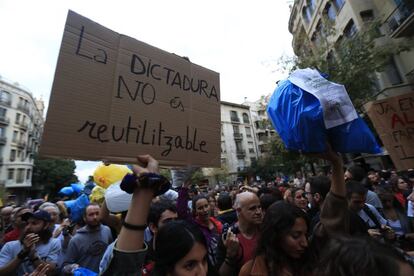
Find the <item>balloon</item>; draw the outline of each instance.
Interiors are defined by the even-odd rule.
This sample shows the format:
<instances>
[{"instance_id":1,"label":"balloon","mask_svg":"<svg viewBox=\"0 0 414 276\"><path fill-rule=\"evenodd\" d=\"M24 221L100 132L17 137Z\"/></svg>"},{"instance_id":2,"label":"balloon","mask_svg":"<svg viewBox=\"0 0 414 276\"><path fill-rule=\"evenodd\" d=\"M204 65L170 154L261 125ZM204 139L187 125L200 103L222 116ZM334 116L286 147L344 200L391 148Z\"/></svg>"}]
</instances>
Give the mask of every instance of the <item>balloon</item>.
<instances>
[{"instance_id":1,"label":"balloon","mask_svg":"<svg viewBox=\"0 0 414 276\"><path fill-rule=\"evenodd\" d=\"M122 180L125 175L133 172L127 167L128 166L111 164L107 166L103 164L97 167L93 175L95 183L103 188L107 189L110 185L114 183Z\"/></svg>"},{"instance_id":2,"label":"balloon","mask_svg":"<svg viewBox=\"0 0 414 276\"><path fill-rule=\"evenodd\" d=\"M103 188L99 186L95 186L92 190L92 191L89 198L90 198L90 201L94 203L99 203L99 204L103 202L105 198L105 195L106 189Z\"/></svg>"},{"instance_id":3,"label":"balloon","mask_svg":"<svg viewBox=\"0 0 414 276\"><path fill-rule=\"evenodd\" d=\"M86 207L89 203L89 199L87 195L83 194L76 199L74 200L63 201L66 207L69 211L69 217L72 222L77 222L81 220L85 209Z\"/></svg>"},{"instance_id":4,"label":"balloon","mask_svg":"<svg viewBox=\"0 0 414 276\"><path fill-rule=\"evenodd\" d=\"M128 208L132 199L132 194L129 194L122 190L121 191L120 184L121 180L108 187L110 188L106 190L105 196L105 200L108 210L114 213L121 212L128 210Z\"/></svg>"},{"instance_id":5,"label":"balloon","mask_svg":"<svg viewBox=\"0 0 414 276\"><path fill-rule=\"evenodd\" d=\"M85 186L84 184L80 183L72 183L71 186L74 191L76 194L80 194L83 190Z\"/></svg>"},{"instance_id":6,"label":"balloon","mask_svg":"<svg viewBox=\"0 0 414 276\"><path fill-rule=\"evenodd\" d=\"M58 193L58 194L66 196L70 196L74 194L74 191L72 187L70 186L66 186L68 187L63 187Z\"/></svg>"}]
</instances>

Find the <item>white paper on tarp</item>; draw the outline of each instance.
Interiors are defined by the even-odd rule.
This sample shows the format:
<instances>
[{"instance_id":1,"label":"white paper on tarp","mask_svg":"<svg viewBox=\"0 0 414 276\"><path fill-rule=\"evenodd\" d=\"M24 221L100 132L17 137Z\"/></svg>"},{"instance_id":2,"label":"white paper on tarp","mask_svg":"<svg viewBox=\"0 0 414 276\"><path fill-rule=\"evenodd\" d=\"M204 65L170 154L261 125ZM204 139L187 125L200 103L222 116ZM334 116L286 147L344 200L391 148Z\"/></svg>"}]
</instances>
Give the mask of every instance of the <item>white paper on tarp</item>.
<instances>
[{"instance_id":1,"label":"white paper on tarp","mask_svg":"<svg viewBox=\"0 0 414 276\"><path fill-rule=\"evenodd\" d=\"M172 182L172 186L175 188L180 187L188 180L190 179L192 175L198 168L199 167L191 166L187 166L189 167L181 168L177 168L171 169Z\"/></svg>"},{"instance_id":2,"label":"white paper on tarp","mask_svg":"<svg viewBox=\"0 0 414 276\"><path fill-rule=\"evenodd\" d=\"M105 193L105 199L107 207L110 212L115 213L122 212L128 210L130 203L132 199L132 194L129 194L122 190L121 191L120 185L121 181L118 181L108 187Z\"/></svg>"},{"instance_id":3,"label":"white paper on tarp","mask_svg":"<svg viewBox=\"0 0 414 276\"><path fill-rule=\"evenodd\" d=\"M331 82L322 77L318 71L313 69L308 68L306 69L300 69L293 72L288 78L290 82L315 96L320 102L323 110L325 127L328 129L350 122L358 118L357 113L344 86L342 85Z\"/></svg>"}]
</instances>

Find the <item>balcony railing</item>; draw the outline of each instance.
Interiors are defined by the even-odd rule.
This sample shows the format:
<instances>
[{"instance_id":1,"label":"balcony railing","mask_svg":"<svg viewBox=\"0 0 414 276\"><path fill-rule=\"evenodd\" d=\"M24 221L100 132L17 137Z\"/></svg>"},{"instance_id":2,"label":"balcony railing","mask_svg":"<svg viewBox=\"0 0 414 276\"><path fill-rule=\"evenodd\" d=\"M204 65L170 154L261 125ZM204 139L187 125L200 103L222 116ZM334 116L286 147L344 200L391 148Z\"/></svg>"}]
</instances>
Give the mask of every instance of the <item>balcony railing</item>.
<instances>
[{"instance_id":1,"label":"balcony railing","mask_svg":"<svg viewBox=\"0 0 414 276\"><path fill-rule=\"evenodd\" d=\"M240 123L240 119L237 117L231 117L231 122L233 122Z\"/></svg>"},{"instance_id":2,"label":"balcony railing","mask_svg":"<svg viewBox=\"0 0 414 276\"><path fill-rule=\"evenodd\" d=\"M0 145L5 145L7 141L7 137L2 136L1 138L0 136Z\"/></svg>"},{"instance_id":3,"label":"balcony railing","mask_svg":"<svg viewBox=\"0 0 414 276\"><path fill-rule=\"evenodd\" d=\"M385 21L388 28L388 34L392 37L396 38L398 37L411 36L414 32L414 1L410 0L405 0L398 5L395 9Z\"/></svg>"},{"instance_id":4,"label":"balcony railing","mask_svg":"<svg viewBox=\"0 0 414 276\"><path fill-rule=\"evenodd\" d=\"M25 148L26 144L26 142L21 140L19 141L17 141L17 147L20 148Z\"/></svg>"},{"instance_id":5,"label":"balcony railing","mask_svg":"<svg viewBox=\"0 0 414 276\"><path fill-rule=\"evenodd\" d=\"M237 150L236 152L237 158L241 159L245 157L246 154L244 150Z\"/></svg>"},{"instance_id":6,"label":"balcony railing","mask_svg":"<svg viewBox=\"0 0 414 276\"><path fill-rule=\"evenodd\" d=\"M1 99L0 97L0 104L3 105L7 106L11 106L11 100L9 99Z\"/></svg>"},{"instance_id":7,"label":"balcony railing","mask_svg":"<svg viewBox=\"0 0 414 276\"><path fill-rule=\"evenodd\" d=\"M22 111L28 114L29 116L30 114L30 109L28 105L22 104L18 104L17 107L17 109Z\"/></svg>"},{"instance_id":8,"label":"balcony railing","mask_svg":"<svg viewBox=\"0 0 414 276\"><path fill-rule=\"evenodd\" d=\"M10 119L4 116L0 116L0 124L5 125L9 125L10 121Z\"/></svg>"},{"instance_id":9,"label":"balcony railing","mask_svg":"<svg viewBox=\"0 0 414 276\"><path fill-rule=\"evenodd\" d=\"M27 130L28 128L28 123L24 122L21 122L17 125L23 130Z\"/></svg>"},{"instance_id":10,"label":"balcony railing","mask_svg":"<svg viewBox=\"0 0 414 276\"><path fill-rule=\"evenodd\" d=\"M237 140L242 140L243 138L243 137L242 133L234 133L234 139Z\"/></svg>"}]
</instances>

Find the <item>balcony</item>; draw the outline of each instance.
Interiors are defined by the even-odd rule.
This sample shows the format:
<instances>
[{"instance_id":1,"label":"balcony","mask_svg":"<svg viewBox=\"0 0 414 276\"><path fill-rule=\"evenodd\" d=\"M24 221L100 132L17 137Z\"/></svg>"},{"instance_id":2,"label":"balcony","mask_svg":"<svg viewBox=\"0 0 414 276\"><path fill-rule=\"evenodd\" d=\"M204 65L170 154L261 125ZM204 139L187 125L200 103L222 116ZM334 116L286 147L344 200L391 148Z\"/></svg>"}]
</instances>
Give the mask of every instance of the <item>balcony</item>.
<instances>
[{"instance_id":1,"label":"balcony","mask_svg":"<svg viewBox=\"0 0 414 276\"><path fill-rule=\"evenodd\" d=\"M241 149L242 150L237 150L236 153L238 159L244 159L245 155L246 157L245 151Z\"/></svg>"},{"instance_id":2,"label":"balcony","mask_svg":"<svg viewBox=\"0 0 414 276\"><path fill-rule=\"evenodd\" d=\"M0 136L0 145L5 145L7 141L7 137L2 136L1 138Z\"/></svg>"},{"instance_id":3,"label":"balcony","mask_svg":"<svg viewBox=\"0 0 414 276\"><path fill-rule=\"evenodd\" d=\"M388 33L391 37L396 38L411 36L414 34L414 2L411 0L405 0L399 4L385 21L385 25L386 25L388 29Z\"/></svg>"},{"instance_id":4,"label":"balcony","mask_svg":"<svg viewBox=\"0 0 414 276\"><path fill-rule=\"evenodd\" d=\"M10 121L10 119L5 116L0 116L0 124L3 125L9 125Z\"/></svg>"},{"instance_id":5,"label":"balcony","mask_svg":"<svg viewBox=\"0 0 414 276\"><path fill-rule=\"evenodd\" d=\"M24 141L20 140L18 141L17 142L17 147L23 149L26 147L26 142Z\"/></svg>"},{"instance_id":6,"label":"balcony","mask_svg":"<svg viewBox=\"0 0 414 276\"><path fill-rule=\"evenodd\" d=\"M24 122L20 122L18 125L20 129L27 131L28 129L28 123Z\"/></svg>"},{"instance_id":7,"label":"balcony","mask_svg":"<svg viewBox=\"0 0 414 276\"><path fill-rule=\"evenodd\" d=\"M234 123L240 123L240 119L237 117L231 117L231 122Z\"/></svg>"},{"instance_id":8,"label":"balcony","mask_svg":"<svg viewBox=\"0 0 414 276\"><path fill-rule=\"evenodd\" d=\"M243 135L240 133L234 133L234 139L237 140L242 140L243 139Z\"/></svg>"},{"instance_id":9,"label":"balcony","mask_svg":"<svg viewBox=\"0 0 414 276\"><path fill-rule=\"evenodd\" d=\"M30 109L28 105L26 104L27 105L19 103L17 106L17 109L24 112L30 116Z\"/></svg>"},{"instance_id":10,"label":"balcony","mask_svg":"<svg viewBox=\"0 0 414 276\"><path fill-rule=\"evenodd\" d=\"M11 105L11 100L9 99L1 99L0 97L0 105L6 106L10 107Z\"/></svg>"}]
</instances>

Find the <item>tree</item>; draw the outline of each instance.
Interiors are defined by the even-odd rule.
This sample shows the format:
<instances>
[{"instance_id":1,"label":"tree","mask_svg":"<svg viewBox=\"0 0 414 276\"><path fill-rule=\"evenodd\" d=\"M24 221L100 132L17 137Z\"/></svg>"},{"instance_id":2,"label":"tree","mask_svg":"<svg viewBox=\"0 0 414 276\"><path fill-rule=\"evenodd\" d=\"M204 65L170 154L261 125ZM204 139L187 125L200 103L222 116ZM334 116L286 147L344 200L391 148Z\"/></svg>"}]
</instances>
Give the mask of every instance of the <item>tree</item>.
<instances>
[{"instance_id":1,"label":"tree","mask_svg":"<svg viewBox=\"0 0 414 276\"><path fill-rule=\"evenodd\" d=\"M47 159L39 159L36 154L34 158L34 164L32 182L33 187L39 187L44 186L43 192L45 193L56 194L63 187L67 186L72 183L78 182L78 178L74 173L76 166L74 160Z\"/></svg>"},{"instance_id":2,"label":"tree","mask_svg":"<svg viewBox=\"0 0 414 276\"><path fill-rule=\"evenodd\" d=\"M329 20L323 19L316 36L317 46L311 47L309 42L304 34L298 38L306 46L296 51L297 56L291 57L284 56L279 59L279 64L284 71L291 71L300 68L315 68L328 75L328 80L345 85L347 91L357 110L360 111L363 104L370 100L374 99L377 93L376 78L375 72L381 72L390 61L392 56L409 49L407 42L392 40L388 40L381 34L380 29L381 23L378 21L368 23L358 32L351 32L339 37L339 38L333 25Z\"/></svg>"}]
</instances>

